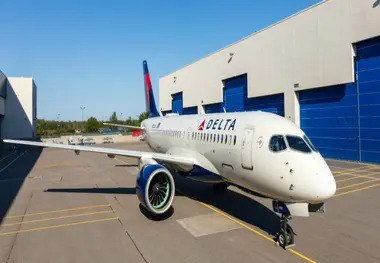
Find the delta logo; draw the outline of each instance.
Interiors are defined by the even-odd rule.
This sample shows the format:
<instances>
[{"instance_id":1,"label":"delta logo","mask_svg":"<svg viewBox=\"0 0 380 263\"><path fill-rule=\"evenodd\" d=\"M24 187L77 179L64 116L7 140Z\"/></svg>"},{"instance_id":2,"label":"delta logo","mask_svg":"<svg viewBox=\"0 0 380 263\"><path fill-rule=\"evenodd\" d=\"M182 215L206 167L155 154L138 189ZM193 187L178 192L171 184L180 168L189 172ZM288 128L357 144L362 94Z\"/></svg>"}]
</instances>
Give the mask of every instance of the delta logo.
<instances>
[{"instance_id":1,"label":"delta logo","mask_svg":"<svg viewBox=\"0 0 380 263\"><path fill-rule=\"evenodd\" d=\"M198 129L199 131L206 130L234 130L236 122L236 119L214 119L216 120L210 119L207 123L207 124L205 129L206 120L203 120L199 126Z\"/></svg>"}]
</instances>

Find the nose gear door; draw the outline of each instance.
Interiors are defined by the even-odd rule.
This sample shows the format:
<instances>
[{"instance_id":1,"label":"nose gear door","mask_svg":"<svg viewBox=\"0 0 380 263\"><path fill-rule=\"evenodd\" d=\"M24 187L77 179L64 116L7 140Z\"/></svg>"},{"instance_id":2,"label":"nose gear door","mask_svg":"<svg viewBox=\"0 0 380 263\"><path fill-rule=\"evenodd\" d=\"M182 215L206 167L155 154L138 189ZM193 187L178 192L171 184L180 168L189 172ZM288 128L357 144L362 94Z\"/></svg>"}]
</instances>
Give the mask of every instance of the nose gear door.
<instances>
[{"instance_id":1,"label":"nose gear door","mask_svg":"<svg viewBox=\"0 0 380 263\"><path fill-rule=\"evenodd\" d=\"M241 164L244 169L248 169L251 170L253 169L252 158L252 145L254 132L254 128L252 127L246 127L243 134L241 148Z\"/></svg>"}]
</instances>

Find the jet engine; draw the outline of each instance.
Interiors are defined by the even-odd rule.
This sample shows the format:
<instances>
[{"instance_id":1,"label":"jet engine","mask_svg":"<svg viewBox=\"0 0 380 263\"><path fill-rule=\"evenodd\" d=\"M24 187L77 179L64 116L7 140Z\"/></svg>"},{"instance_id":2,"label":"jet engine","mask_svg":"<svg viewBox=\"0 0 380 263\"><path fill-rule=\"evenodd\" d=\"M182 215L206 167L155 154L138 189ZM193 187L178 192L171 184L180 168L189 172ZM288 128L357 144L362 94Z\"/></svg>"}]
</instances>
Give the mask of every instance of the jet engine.
<instances>
[{"instance_id":1,"label":"jet engine","mask_svg":"<svg viewBox=\"0 0 380 263\"><path fill-rule=\"evenodd\" d=\"M161 215L165 213L171 206L174 198L175 192L175 187L174 180L172 175L167 168L159 164L145 164L141 169L138 174L136 182L136 192L140 202L148 211L152 213L157 215Z\"/></svg>"}]
</instances>

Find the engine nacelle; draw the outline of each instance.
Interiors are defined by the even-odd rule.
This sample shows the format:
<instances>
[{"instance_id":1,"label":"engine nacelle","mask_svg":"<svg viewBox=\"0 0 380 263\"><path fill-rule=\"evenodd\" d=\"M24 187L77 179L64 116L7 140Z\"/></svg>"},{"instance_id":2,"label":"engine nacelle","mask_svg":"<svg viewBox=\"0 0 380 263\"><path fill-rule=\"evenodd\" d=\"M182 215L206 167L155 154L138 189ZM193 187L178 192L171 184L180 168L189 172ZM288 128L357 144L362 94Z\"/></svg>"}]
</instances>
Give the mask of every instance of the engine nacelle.
<instances>
[{"instance_id":1,"label":"engine nacelle","mask_svg":"<svg viewBox=\"0 0 380 263\"><path fill-rule=\"evenodd\" d=\"M159 164L147 164L142 167L138 174L136 182L136 192L140 202L144 207L154 214L162 214L166 212L171 206L174 198L175 192L175 186L173 177L169 170L163 166Z\"/></svg>"}]
</instances>

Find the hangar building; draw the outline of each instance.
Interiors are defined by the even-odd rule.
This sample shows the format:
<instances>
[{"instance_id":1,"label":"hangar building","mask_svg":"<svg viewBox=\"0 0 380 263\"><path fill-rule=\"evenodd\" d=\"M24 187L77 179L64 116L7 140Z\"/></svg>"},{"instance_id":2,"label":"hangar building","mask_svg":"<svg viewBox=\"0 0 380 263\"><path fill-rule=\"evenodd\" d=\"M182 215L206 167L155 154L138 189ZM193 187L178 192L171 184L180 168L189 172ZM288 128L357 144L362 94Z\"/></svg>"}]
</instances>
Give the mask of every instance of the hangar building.
<instances>
[{"instance_id":1,"label":"hangar building","mask_svg":"<svg viewBox=\"0 0 380 263\"><path fill-rule=\"evenodd\" d=\"M229 112L258 110L273 112L291 120L303 129L325 158L329 158L367 162L380 163L380 0L326 0L249 36L174 72L161 78L159 82L159 99L161 113L174 112L181 114L200 114L225 111Z\"/></svg>"},{"instance_id":2,"label":"hangar building","mask_svg":"<svg viewBox=\"0 0 380 263\"><path fill-rule=\"evenodd\" d=\"M37 108L37 88L33 79L31 78L16 78L6 77L0 70L0 139L34 139L36 136Z\"/></svg>"}]
</instances>

